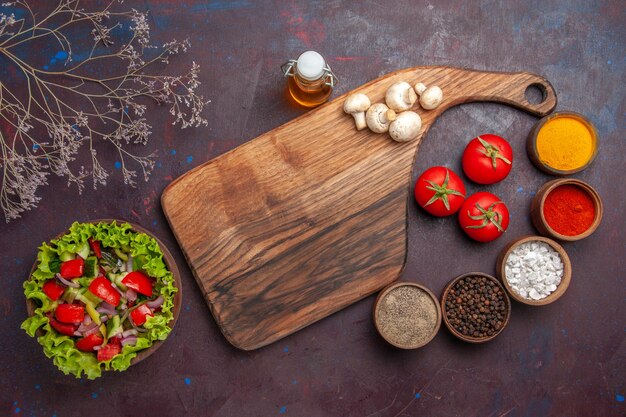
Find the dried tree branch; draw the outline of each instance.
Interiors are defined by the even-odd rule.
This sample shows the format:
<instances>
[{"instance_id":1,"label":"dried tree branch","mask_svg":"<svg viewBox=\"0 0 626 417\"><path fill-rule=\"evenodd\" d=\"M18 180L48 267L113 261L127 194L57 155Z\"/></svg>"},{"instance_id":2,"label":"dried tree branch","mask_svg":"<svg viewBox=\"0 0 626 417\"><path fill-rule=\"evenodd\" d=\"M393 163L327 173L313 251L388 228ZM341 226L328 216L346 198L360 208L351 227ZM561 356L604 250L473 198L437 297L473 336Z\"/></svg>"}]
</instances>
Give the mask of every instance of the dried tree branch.
<instances>
[{"instance_id":1,"label":"dried tree branch","mask_svg":"<svg viewBox=\"0 0 626 417\"><path fill-rule=\"evenodd\" d=\"M20 86L0 81L0 170L1 174L0 205L7 221L19 218L22 212L36 207L40 200L36 193L40 186L46 185L50 173L66 178L69 186L76 185L80 194L89 178L94 188L105 185L110 174L99 161L95 144L102 143L114 148L119 156L124 183L136 187L137 167L141 169L142 177L147 181L154 166L154 154L136 155L126 147L130 144L147 144L151 134L151 127L144 116L147 108L139 99L146 98L168 106L174 122L184 128L208 124L201 114L207 102L197 93L199 66L194 62L186 74L177 76L149 74L149 70L156 63L169 63L169 56L189 51L189 40L165 42L159 49L150 44L150 30L145 14L137 11L113 12L113 0L98 11L86 11L80 4L80 0L61 0L52 11L39 21L26 0L3 3L0 8L0 58L6 60L19 71ZM59 48L64 64L62 70L52 70L27 61L18 51L41 41ZM72 44L66 31L89 27L92 38L86 58L74 62ZM87 75L85 68L106 63L111 72L104 76ZM125 28L129 30L128 40L115 47L111 32ZM81 152L90 152L89 166L74 167ZM16 19L15 12L20 8L26 17ZM76 101L83 101L85 105L78 107ZM17 91L28 92L21 95Z\"/></svg>"}]
</instances>

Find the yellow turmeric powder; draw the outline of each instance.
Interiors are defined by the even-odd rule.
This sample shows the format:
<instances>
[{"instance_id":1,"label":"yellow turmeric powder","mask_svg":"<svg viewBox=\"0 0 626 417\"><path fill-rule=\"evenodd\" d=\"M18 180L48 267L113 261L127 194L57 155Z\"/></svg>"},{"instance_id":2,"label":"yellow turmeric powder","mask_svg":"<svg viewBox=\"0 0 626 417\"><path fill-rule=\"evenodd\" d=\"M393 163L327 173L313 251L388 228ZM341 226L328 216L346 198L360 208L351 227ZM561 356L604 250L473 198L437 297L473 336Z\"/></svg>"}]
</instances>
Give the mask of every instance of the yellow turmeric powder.
<instances>
[{"instance_id":1,"label":"yellow turmeric powder","mask_svg":"<svg viewBox=\"0 0 626 417\"><path fill-rule=\"evenodd\" d=\"M557 116L547 121L541 128L537 135L536 145L537 153L541 162L555 169L563 171L567 171L579 168L588 163L594 154L596 143L596 137L591 127L581 119L567 115Z\"/></svg>"}]
</instances>

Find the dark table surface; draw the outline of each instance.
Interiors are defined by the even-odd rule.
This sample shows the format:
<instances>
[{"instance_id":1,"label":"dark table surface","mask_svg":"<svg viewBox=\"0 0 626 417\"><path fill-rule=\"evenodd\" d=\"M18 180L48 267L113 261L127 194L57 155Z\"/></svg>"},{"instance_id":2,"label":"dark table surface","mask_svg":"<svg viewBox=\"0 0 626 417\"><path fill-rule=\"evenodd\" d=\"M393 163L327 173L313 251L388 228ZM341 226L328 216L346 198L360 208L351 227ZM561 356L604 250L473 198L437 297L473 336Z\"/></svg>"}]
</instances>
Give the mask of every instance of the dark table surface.
<instances>
[{"instance_id":1,"label":"dark table surface","mask_svg":"<svg viewBox=\"0 0 626 417\"><path fill-rule=\"evenodd\" d=\"M201 65L201 93L212 102L206 108L209 127L181 130L172 127L166 108L150 106L147 118L154 132L146 151L158 151L157 167L150 181L134 189L124 186L113 151L101 153L102 162L114 171L107 187L78 194L61 179L51 176L49 186L40 190L41 204L18 220L0 226L2 341L0 345L0 414L31 416L310 416L620 416L626 414L626 390L624 224L624 159L626 10L622 1L519 2L393 1L181 1L126 1L123 7L148 11L152 35L156 40L190 37L192 52L173 58L168 70L183 72L194 60ZM402 351L389 346L377 335L371 320L372 296L272 345L253 352L237 351L221 336L160 209L159 194L170 181L190 169L302 114L305 110L293 108L284 100L284 81L279 72L279 64L309 48L322 52L340 79L337 95L394 70L417 65L447 65L498 71L531 71L547 77L557 90L560 110L572 110L584 114L596 124L601 140L600 154L590 168L574 176L595 185L605 204L604 220L595 234L584 240L564 245L572 260L573 280L565 296L553 305L535 308L514 303L510 324L499 337L486 345L467 345L453 338L444 327L429 345L416 351ZM22 290L38 246L74 222L98 218L124 218L154 231L172 251L181 270L185 298L180 318L170 338L151 358L123 373L110 373L94 382L61 374L43 354L40 345L18 328L26 313ZM422 283L438 294L452 277L472 270L494 274L496 257L506 243L521 235L536 233L527 214L533 194L550 177L537 171L525 155L525 138L537 118L502 105L482 103L454 107L438 119L420 148L413 174L414 178L428 166L445 164L460 173L460 156L467 140L480 133L492 132L510 139L516 158L511 175L503 182L487 188L509 203L513 221L504 237L490 244L473 243L463 236L454 219L437 219L426 216L412 201L409 212L409 241L407 265L400 279ZM483 188L467 182L470 193ZM0 69L0 81L11 76Z\"/></svg>"}]
</instances>

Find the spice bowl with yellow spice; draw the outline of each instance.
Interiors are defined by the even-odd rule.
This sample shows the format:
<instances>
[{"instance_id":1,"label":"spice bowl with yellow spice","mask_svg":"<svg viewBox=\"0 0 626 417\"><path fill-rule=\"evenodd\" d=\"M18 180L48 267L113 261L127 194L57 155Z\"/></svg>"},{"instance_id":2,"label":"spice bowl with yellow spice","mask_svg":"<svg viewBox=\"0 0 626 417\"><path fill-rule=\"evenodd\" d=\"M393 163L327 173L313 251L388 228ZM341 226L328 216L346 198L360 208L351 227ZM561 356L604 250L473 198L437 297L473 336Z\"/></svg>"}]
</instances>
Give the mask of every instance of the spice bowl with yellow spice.
<instances>
[{"instance_id":1,"label":"spice bowl with yellow spice","mask_svg":"<svg viewBox=\"0 0 626 417\"><path fill-rule=\"evenodd\" d=\"M530 158L539 169L549 174L560 176L570 175L581 171L588 167L596 157L598 149L598 136L594 125L585 117L577 113L564 111L551 114L538 121L529 134L527 142L527 151Z\"/></svg>"}]
</instances>

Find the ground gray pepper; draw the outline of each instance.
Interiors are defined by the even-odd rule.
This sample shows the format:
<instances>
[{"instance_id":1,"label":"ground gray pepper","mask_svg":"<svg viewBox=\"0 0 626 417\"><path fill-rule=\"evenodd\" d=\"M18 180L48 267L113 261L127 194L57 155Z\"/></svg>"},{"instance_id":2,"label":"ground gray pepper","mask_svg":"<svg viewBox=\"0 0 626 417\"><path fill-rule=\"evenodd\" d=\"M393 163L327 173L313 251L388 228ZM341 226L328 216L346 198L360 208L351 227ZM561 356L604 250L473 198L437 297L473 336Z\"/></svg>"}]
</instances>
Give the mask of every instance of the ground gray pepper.
<instances>
[{"instance_id":1,"label":"ground gray pepper","mask_svg":"<svg viewBox=\"0 0 626 417\"><path fill-rule=\"evenodd\" d=\"M434 332L437 321L437 313L438 307L432 299L429 294L417 287L407 285L394 288L384 296L379 305L378 316L378 327L381 334L388 340L398 345L410 347L419 345L428 340Z\"/></svg>"},{"instance_id":2,"label":"ground gray pepper","mask_svg":"<svg viewBox=\"0 0 626 417\"><path fill-rule=\"evenodd\" d=\"M502 329L507 318L508 310L506 295L500 285L492 280L481 276L469 276L457 281L449 291L444 302L444 313L450 325L458 332L467 337L479 339L494 336Z\"/></svg>"}]
</instances>

